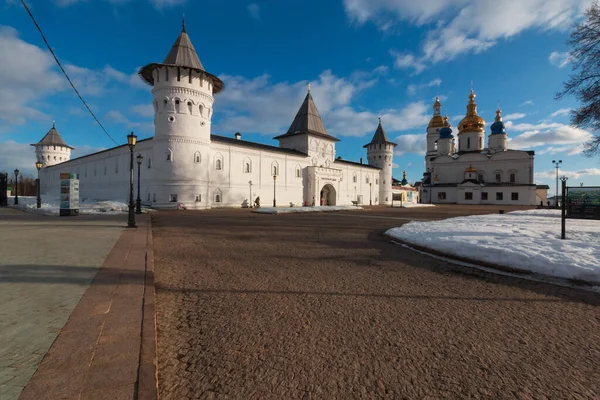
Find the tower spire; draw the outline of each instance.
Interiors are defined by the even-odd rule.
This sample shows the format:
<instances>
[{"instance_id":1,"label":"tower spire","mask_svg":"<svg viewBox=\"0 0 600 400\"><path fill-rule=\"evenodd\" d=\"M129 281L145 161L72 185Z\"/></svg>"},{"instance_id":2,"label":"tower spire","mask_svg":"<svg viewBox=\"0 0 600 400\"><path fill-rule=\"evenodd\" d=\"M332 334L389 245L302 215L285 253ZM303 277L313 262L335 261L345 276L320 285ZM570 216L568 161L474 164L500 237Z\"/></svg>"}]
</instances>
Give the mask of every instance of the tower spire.
<instances>
[{"instance_id":1,"label":"tower spire","mask_svg":"<svg viewBox=\"0 0 600 400\"><path fill-rule=\"evenodd\" d=\"M186 30L185 21L185 15L183 12L182 19L182 32L186 32L187 34Z\"/></svg>"}]
</instances>

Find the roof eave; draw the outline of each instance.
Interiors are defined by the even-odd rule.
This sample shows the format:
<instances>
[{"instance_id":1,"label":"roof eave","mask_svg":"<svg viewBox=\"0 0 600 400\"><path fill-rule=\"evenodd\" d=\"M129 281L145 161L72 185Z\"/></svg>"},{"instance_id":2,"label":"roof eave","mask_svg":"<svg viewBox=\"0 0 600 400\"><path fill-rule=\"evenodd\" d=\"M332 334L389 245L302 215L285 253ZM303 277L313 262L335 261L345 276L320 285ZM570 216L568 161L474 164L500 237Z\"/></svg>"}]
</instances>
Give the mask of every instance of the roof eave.
<instances>
[{"instance_id":1,"label":"roof eave","mask_svg":"<svg viewBox=\"0 0 600 400\"><path fill-rule=\"evenodd\" d=\"M138 72L138 76L146 83L152 86L155 84L154 79L152 73L154 69L165 66L168 67L172 67L187 68L195 71L198 73L203 74L212 81L213 85L213 94L217 94L224 89L224 83L216 76L202 69L186 66L170 64L156 63L151 63L141 68Z\"/></svg>"}]
</instances>

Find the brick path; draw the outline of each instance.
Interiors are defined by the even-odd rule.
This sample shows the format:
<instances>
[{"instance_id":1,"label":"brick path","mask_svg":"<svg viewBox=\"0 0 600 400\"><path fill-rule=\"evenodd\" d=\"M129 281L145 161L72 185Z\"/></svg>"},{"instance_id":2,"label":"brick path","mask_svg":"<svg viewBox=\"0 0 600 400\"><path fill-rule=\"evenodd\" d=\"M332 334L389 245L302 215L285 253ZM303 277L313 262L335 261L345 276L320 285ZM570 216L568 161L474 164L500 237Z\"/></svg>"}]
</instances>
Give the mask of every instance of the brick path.
<instances>
[{"instance_id":1,"label":"brick path","mask_svg":"<svg viewBox=\"0 0 600 400\"><path fill-rule=\"evenodd\" d=\"M406 210L375 209L371 211L328 214L260 215L241 210L198 212L164 212L153 217L156 269L160 396L165 399L224 398L236 399L465 398L520 399L562 398L600 399L600 298L597 294L492 274L453 265L410 251L381 239L380 232L390 227L400 225L410 218L441 218L463 214L498 212L494 208L456 206Z\"/></svg>"},{"instance_id":2,"label":"brick path","mask_svg":"<svg viewBox=\"0 0 600 400\"><path fill-rule=\"evenodd\" d=\"M0 208L0 399L8 400L17 398L85 292L97 271L123 231L122 225L114 218L79 217L75 219L31 215L10 209Z\"/></svg>"}]
</instances>

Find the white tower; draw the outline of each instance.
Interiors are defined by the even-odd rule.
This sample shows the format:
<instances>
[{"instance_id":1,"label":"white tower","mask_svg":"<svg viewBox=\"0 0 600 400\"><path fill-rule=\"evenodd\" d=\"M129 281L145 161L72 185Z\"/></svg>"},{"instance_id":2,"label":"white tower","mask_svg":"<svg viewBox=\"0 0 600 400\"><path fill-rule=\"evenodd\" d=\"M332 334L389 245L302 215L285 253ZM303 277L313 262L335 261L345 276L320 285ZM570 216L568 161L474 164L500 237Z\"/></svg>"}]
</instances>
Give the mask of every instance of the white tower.
<instances>
[{"instance_id":1,"label":"white tower","mask_svg":"<svg viewBox=\"0 0 600 400\"><path fill-rule=\"evenodd\" d=\"M388 137L381 123L381 119L379 119L379 124L373 137L370 143L364 146L367 150L367 156L369 165L377 167L381 169L379 176L379 204L391 204L392 198L392 166L394 149L397 145L396 143L389 141Z\"/></svg>"},{"instance_id":2,"label":"white tower","mask_svg":"<svg viewBox=\"0 0 600 400\"><path fill-rule=\"evenodd\" d=\"M477 115L477 106L475 102L475 95L472 89L469 95L469 102L467 106L467 112L465 118L462 119L458 126L459 147L459 151L480 151L484 149L485 122L483 118Z\"/></svg>"},{"instance_id":3,"label":"white tower","mask_svg":"<svg viewBox=\"0 0 600 400\"><path fill-rule=\"evenodd\" d=\"M178 203L183 203L189 208L209 208L212 201L211 172L214 168L216 174L224 168L215 168L214 162L224 163L223 159L211 160L210 153L211 118L213 113L214 95L223 89L223 82L215 76L205 71L187 34L184 21L181 33L163 63L152 63L140 69L139 74L144 81L152 85L153 102L155 114L154 122L155 126L153 164L156 186L148 186L148 191L155 194L157 205L163 207L176 207Z\"/></svg>"},{"instance_id":4,"label":"white tower","mask_svg":"<svg viewBox=\"0 0 600 400\"><path fill-rule=\"evenodd\" d=\"M40 142L30 145L35 147L37 161L39 161L46 167L61 163L70 160L72 147L66 144L66 143L56 129L54 122L52 127L44 137L42 138Z\"/></svg>"},{"instance_id":5,"label":"white tower","mask_svg":"<svg viewBox=\"0 0 600 400\"><path fill-rule=\"evenodd\" d=\"M444 126L444 122L441 113L441 104L439 98L440 97L436 97L435 102L433 106L434 111L433 116L430 121L427 128L427 147L426 158L426 167L429 171L429 162L431 157L435 157L439 154L438 149L438 145L439 133L440 129Z\"/></svg>"},{"instance_id":6,"label":"white tower","mask_svg":"<svg viewBox=\"0 0 600 400\"><path fill-rule=\"evenodd\" d=\"M491 126L491 133L488 139L488 146L491 152L499 152L506 151L508 147L508 138L502 118L501 110L498 108L496 111L496 117L495 121Z\"/></svg>"},{"instance_id":7,"label":"white tower","mask_svg":"<svg viewBox=\"0 0 600 400\"><path fill-rule=\"evenodd\" d=\"M441 155L450 155L455 152L454 137L452 134L451 124L450 123L447 116L444 119L444 127L441 128L439 132L438 147L438 153Z\"/></svg>"}]
</instances>

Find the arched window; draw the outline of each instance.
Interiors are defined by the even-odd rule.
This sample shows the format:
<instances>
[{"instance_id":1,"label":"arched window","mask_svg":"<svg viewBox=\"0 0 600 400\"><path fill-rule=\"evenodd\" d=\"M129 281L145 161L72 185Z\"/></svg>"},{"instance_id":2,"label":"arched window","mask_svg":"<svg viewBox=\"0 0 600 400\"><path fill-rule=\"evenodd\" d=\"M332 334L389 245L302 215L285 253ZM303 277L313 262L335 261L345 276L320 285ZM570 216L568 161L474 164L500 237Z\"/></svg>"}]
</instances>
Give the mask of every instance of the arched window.
<instances>
[{"instance_id":1,"label":"arched window","mask_svg":"<svg viewBox=\"0 0 600 400\"><path fill-rule=\"evenodd\" d=\"M369 177L367 174L366 179L366 183L369 184Z\"/></svg>"},{"instance_id":2,"label":"arched window","mask_svg":"<svg viewBox=\"0 0 600 400\"><path fill-rule=\"evenodd\" d=\"M216 194L215 197L215 201L216 203L220 203L221 202L221 198L220 194Z\"/></svg>"},{"instance_id":3,"label":"arched window","mask_svg":"<svg viewBox=\"0 0 600 400\"><path fill-rule=\"evenodd\" d=\"M479 140L479 147L482 148L483 148L483 138L480 137Z\"/></svg>"},{"instance_id":4,"label":"arched window","mask_svg":"<svg viewBox=\"0 0 600 400\"><path fill-rule=\"evenodd\" d=\"M273 172L272 170L273 175L277 175L277 167L275 164L273 167Z\"/></svg>"},{"instance_id":5,"label":"arched window","mask_svg":"<svg viewBox=\"0 0 600 400\"><path fill-rule=\"evenodd\" d=\"M248 162L247 161L244 165L244 172L246 173L250 173L250 163Z\"/></svg>"},{"instance_id":6,"label":"arched window","mask_svg":"<svg viewBox=\"0 0 600 400\"><path fill-rule=\"evenodd\" d=\"M354 172L353 179L353 183L356 183L357 181L357 177L355 173Z\"/></svg>"},{"instance_id":7,"label":"arched window","mask_svg":"<svg viewBox=\"0 0 600 400\"><path fill-rule=\"evenodd\" d=\"M470 149L471 139L469 138L467 138L467 149Z\"/></svg>"},{"instance_id":8,"label":"arched window","mask_svg":"<svg viewBox=\"0 0 600 400\"><path fill-rule=\"evenodd\" d=\"M172 161L172 151L169 149L168 149L165 154L166 154L166 161Z\"/></svg>"},{"instance_id":9,"label":"arched window","mask_svg":"<svg viewBox=\"0 0 600 400\"><path fill-rule=\"evenodd\" d=\"M204 116L204 108L202 104L199 105L199 110L200 116Z\"/></svg>"},{"instance_id":10,"label":"arched window","mask_svg":"<svg viewBox=\"0 0 600 400\"><path fill-rule=\"evenodd\" d=\"M201 163L201 154L198 150L194 155L194 162L197 163Z\"/></svg>"},{"instance_id":11,"label":"arched window","mask_svg":"<svg viewBox=\"0 0 600 400\"><path fill-rule=\"evenodd\" d=\"M496 183L500 183L501 181L501 175L500 173L496 173L495 176Z\"/></svg>"},{"instance_id":12,"label":"arched window","mask_svg":"<svg viewBox=\"0 0 600 400\"><path fill-rule=\"evenodd\" d=\"M152 164L151 162L151 158L149 157L147 160L147 168L151 168Z\"/></svg>"},{"instance_id":13,"label":"arched window","mask_svg":"<svg viewBox=\"0 0 600 400\"><path fill-rule=\"evenodd\" d=\"M509 177L509 182L511 183L515 183L516 181L516 177L515 173L511 173Z\"/></svg>"},{"instance_id":14,"label":"arched window","mask_svg":"<svg viewBox=\"0 0 600 400\"><path fill-rule=\"evenodd\" d=\"M222 161L219 159L217 159L216 162L216 169L218 170L222 170Z\"/></svg>"},{"instance_id":15,"label":"arched window","mask_svg":"<svg viewBox=\"0 0 600 400\"><path fill-rule=\"evenodd\" d=\"M273 176L279 175L279 167L277 162L275 161L273 161L271 167L271 172Z\"/></svg>"},{"instance_id":16,"label":"arched window","mask_svg":"<svg viewBox=\"0 0 600 400\"><path fill-rule=\"evenodd\" d=\"M250 158L249 157L245 157L243 161L243 172L246 173L251 173L252 171L252 162Z\"/></svg>"},{"instance_id":17,"label":"arched window","mask_svg":"<svg viewBox=\"0 0 600 400\"><path fill-rule=\"evenodd\" d=\"M181 112L180 107L180 103L181 103L180 99L175 99L175 110L178 114L179 113Z\"/></svg>"},{"instance_id":18,"label":"arched window","mask_svg":"<svg viewBox=\"0 0 600 400\"><path fill-rule=\"evenodd\" d=\"M296 170L296 177L299 178L301 177L301 171L298 167Z\"/></svg>"},{"instance_id":19,"label":"arched window","mask_svg":"<svg viewBox=\"0 0 600 400\"><path fill-rule=\"evenodd\" d=\"M190 101L187 102L188 110L189 114L192 115L192 102Z\"/></svg>"}]
</instances>

